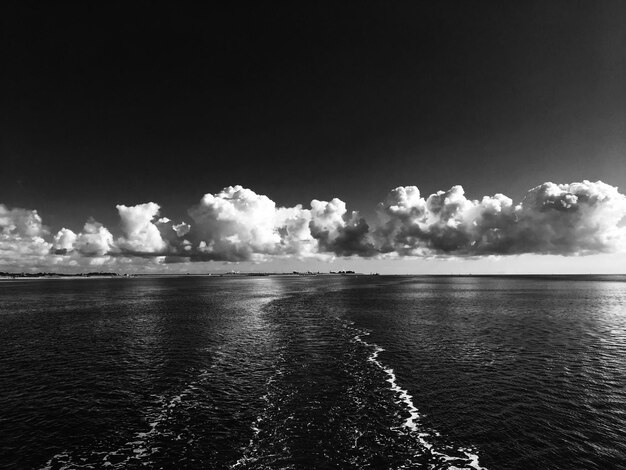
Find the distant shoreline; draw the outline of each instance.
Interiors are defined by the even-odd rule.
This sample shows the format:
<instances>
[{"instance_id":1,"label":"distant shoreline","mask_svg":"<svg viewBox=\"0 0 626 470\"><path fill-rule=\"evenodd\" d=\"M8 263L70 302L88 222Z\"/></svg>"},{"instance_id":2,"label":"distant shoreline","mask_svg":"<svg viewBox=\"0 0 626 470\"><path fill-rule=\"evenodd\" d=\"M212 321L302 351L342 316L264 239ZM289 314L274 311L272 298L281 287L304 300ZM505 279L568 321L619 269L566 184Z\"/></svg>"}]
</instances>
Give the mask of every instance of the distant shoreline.
<instances>
[{"instance_id":1,"label":"distant shoreline","mask_svg":"<svg viewBox=\"0 0 626 470\"><path fill-rule=\"evenodd\" d=\"M123 278L128 277L132 277L135 275L104 272L96 272L72 274L62 273L50 273L46 272L32 273L12 273L0 272L0 279L32 279L65 278L110 278L119 277Z\"/></svg>"},{"instance_id":2,"label":"distant shoreline","mask_svg":"<svg viewBox=\"0 0 626 470\"><path fill-rule=\"evenodd\" d=\"M228 278L247 277L267 277L272 276L295 277L337 276L364 277L402 277L425 278L504 278L566 280L577 280L607 278L626 277L626 274L595 274L585 273L563 274L505 274L415 274L407 273L395 274L361 273L349 271L351 272L307 272L231 273L136 273L130 274L108 273L99 273L95 272L75 274L55 273L0 273L0 280L19 280L68 279L107 279L114 278L119 279L138 278L161 277L224 277Z\"/></svg>"}]
</instances>

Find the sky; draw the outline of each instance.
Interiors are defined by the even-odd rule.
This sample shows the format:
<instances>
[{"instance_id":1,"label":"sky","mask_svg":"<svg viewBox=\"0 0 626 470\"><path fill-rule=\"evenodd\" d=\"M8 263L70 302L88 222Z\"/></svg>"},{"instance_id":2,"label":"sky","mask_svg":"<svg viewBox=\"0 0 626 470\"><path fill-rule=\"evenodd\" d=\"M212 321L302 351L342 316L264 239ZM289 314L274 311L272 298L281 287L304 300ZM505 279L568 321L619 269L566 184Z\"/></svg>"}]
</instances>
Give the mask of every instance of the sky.
<instances>
[{"instance_id":1,"label":"sky","mask_svg":"<svg viewBox=\"0 0 626 470\"><path fill-rule=\"evenodd\" d=\"M336 2L232 4L198 9L154 2L2 7L0 172L0 271L58 271L179 272L331 270L354 268L364 272L413 273L624 272L626 159L626 3L614 1L434 2Z\"/></svg>"}]
</instances>

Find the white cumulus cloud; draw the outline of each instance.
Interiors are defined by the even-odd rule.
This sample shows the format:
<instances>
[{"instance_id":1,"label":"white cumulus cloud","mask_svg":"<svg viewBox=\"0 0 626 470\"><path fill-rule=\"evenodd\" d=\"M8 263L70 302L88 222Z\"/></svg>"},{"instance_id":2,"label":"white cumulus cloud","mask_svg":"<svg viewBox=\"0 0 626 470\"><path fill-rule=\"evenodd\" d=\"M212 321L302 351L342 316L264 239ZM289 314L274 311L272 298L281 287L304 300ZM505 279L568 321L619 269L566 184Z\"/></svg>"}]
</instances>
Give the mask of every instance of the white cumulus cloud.
<instances>
[{"instance_id":1,"label":"white cumulus cloud","mask_svg":"<svg viewBox=\"0 0 626 470\"><path fill-rule=\"evenodd\" d=\"M13 269L134 265L149 269L159 265L189 260L262 261L273 257L314 258L332 258L336 256L442 257L455 256L471 257L497 255L536 254L579 255L626 252L626 198L614 185L585 181L567 184L544 183L532 189L517 203L502 193L470 200L460 185L423 197L416 186L403 186L392 190L378 206L376 223L369 224L337 197L326 201L314 199L308 208L301 206L281 207L268 197L241 186L230 186L217 193L204 195L200 202L189 209L190 222L175 223L169 218L160 216L160 206L153 202L131 206L116 205L121 220L116 236L99 222L89 219L78 233L64 227L51 236L37 211L0 205L0 263Z\"/></svg>"},{"instance_id":2,"label":"white cumulus cloud","mask_svg":"<svg viewBox=\"0 0 626 470\"><path fill-rule=\"evenodd\" d=\"M384 252L396 252L401 255L446 255L520 254L526 253L576 255L623 250L626 237L626 230L623 225L626 214L626 197L617 188L601 182L584 181L580 183L563 184L545 183L530 190L518 205L514 205L511 199L501 194L486 196L479 200L466 199L462 186L454 186L447 191L440 191L425 198L421 197L418 188L413 186L395 188L378 208L381 223L376 232L380 250Z\"/></svg>"},{"instance_id":3,"label":"white cumulus cloud","mask_svg":"<svg viewBox=\"0 0 626 470\"><path fill-rule=\"evenodd\" d=\"M52 244L45 239L49 234L36 210L31 210L19 208L8 209L5 205L0 204L0 265L7 267L17 266L39 266L44 258L49 254Z\"/></svg>"},{"instance_id":4,"label":"white cumulus cloud","mask_svg":"<svg viewBox=\"0 0 626 470\"><path fill-rule=\"evenodd\" d=\"M74 250L74 246L77 239L77 235L70 229L63 228L54 236L53 245L54 249L60 254L66 254Z\"/></svg>"},{"instance_id":5,"label":"white cumulus cloud","mask_svg":"<svg viewBox=\"0 0 626 470\"><path fill-rule=\"evenodd\" d=\"M206 194L198 204L188 211L194 222L189 235L196 244L197 255L203 259L215 259L232 261L258 259L266 255L279 255L292 252L296 254L312 242L308 224L311 212L298 206L291 208L277 208L275 203L265 195L260 195L249 189L238 186L230 186L215 194Z\"/></svg>"},{"instance_id":6,"label":"white cumulus cloud","mask_svg":"<svg viewBox=\"0 0 626 470\"><path fill-rule=\"evenodd\" d=\"M74 249L83 255L94 256L103 256L111 252L117 251L113 236L109 230L100 223L94 220L89 220L84 226L82 231L78 234L74 243Z\"/></svg>"},{"instance_id":7,"label":"white cumulus cloud","mask_svg":"<svg viewBox=\"0 0 626 470\"><path fill-rule=\"evenodd\" d=\"M117 246L121 249L129 252L142 253L157 253L162 252L166 249L167 244L162 238L158 226L152 221L159 215L160 205L149 201L148 203L140 204L134 206L116 205L121 221L121 227L123 235L117 239Z\"/></svg>"},{"instance_id":8,"label":"white cumulus cloud","mask_svg":"<svg viewBox=\"0 0 626 470\"><path fill-rule=\"evenodd\" d=\"M310 227L313 237L318 240L319 252L331 252L340 256L360 255L367 256L373 254L375 250L368 236L369 227L365 220L359 217L357 212L348 212L346 205L342 200L335 198L328 202L314 199L311 203L311 220Z\"/></svg>"}]
</instances>

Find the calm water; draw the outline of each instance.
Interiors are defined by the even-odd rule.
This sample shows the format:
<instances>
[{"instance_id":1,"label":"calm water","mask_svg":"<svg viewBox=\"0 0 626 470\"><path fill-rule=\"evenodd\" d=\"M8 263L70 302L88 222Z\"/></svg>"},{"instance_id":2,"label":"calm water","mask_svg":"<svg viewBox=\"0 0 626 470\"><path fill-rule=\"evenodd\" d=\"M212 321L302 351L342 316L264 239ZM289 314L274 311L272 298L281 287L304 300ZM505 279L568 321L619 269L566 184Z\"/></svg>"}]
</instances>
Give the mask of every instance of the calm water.
<instances>
[{"instance_id":1,"label":"calm water","mask_svg":"<svg viewBox=\"0 0 626 470\"><path fill-rule=\"evenodd\" d=\"M626 467L626 278L378 277L309 277L214 278L204 277L0 281L0 468L196 468L217 469L377 468L598 469Z\"/></svg>"}]
</instances>

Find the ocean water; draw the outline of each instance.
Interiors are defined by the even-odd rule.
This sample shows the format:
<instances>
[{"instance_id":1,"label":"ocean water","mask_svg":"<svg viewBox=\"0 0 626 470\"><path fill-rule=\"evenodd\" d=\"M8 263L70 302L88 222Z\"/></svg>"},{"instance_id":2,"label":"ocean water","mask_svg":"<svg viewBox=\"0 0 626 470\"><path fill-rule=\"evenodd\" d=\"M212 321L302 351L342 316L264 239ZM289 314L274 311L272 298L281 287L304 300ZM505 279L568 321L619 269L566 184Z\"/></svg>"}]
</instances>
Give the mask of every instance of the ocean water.
<instances>
[{"instance_id":1,"label":"ocean water","mask_svg":"<svg viewBox=\"0 0 626 470\"><path fill-rule=\"evenodd\" d=\"M180 277L25 280L0 281L0 469L189 468L220 469L626 469L626 277L518 277L270 276L266 277Z\"/></svg>"}]
</instances>

